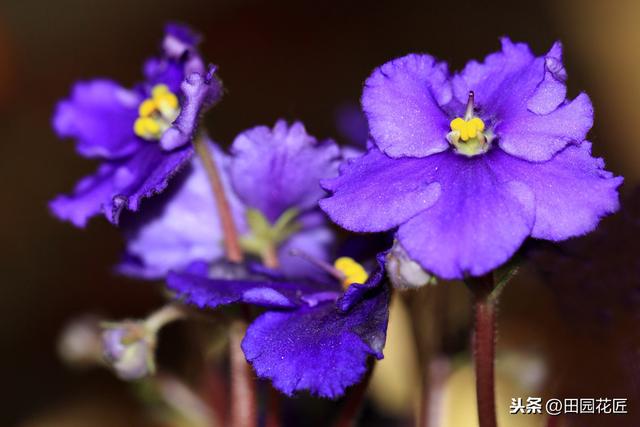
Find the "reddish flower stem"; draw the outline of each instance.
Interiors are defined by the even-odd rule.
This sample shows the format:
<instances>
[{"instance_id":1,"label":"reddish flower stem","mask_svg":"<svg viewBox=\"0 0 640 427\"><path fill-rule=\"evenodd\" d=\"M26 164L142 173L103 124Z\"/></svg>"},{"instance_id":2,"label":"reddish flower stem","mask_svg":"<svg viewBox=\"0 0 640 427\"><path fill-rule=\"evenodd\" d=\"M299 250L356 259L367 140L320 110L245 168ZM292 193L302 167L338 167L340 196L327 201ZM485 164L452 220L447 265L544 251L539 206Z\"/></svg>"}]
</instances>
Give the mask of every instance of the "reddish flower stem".
<instances>
[{"instance_id":1,"label":"reddish flower stem","mask_svg":"<svg viewBox=\"0 0 640 427\"><path fill-rule=\"evenodd\" d=\"M239 242L238 234L229 203L224 190L218 169L214 160L213 154L209 148L207 140L203 136L199 135L193 141L194 148L202 163L207 174L216 204L223 233L225 250L227 259L232 262L241 262L243 259L243 254Z\"/></svg>"},{"instance_id":2,"label":"reddish flower stem","mask_svg":"<svg viewBox=\"0 0 640 427\"><path fill-rule=\"evenodd\" d=\"M241 348L241 342L246 330L246 324L242 321L237 321L231 325L229 332L229 345L231 373L230 427L256 427L258 419L256 405L256 386L252 373ZM193 142L194 148L202 163L207 175L216 204L224 238L224 244L227 261L242 263L244 256L240 244L237 229L219 172L206 138L202 135L198 135Z\"/></svg>"},{"instance_id":3,"label":"reddish flower stem","mask_svg":"<svg viewBox=\"0 0 640 427\"><path fill-rule=\"evenodd\" d=\"M277 249L274 245L270 245L264 252L261 257L263 265L269 268L274 269L278 268L280 265L279 257L278 256Z\"/></svg>"},{"instance_id":4,"label":"reddish flower stem","mask_svg":"<svg viewBox=\"0 0 640 427\"><path fill-rule=\"evenodd\" d=\"M340 414L334 427L354 427L356 423L371 377L373 370L373 363L370 363L369 367L362 381L349 390Z\"/></svg>"},{"instance_id":5,"label":"reddish flower stem","mask_svg":"<svg viewBox=\"0 0 640 427\"><path fill-rule=\"evenodd\" d=\"M470 280L467 283L473 294L475 315L474 316L473 352L475 365L478 415L480 427L497 427L495 403L495 374L494 370L495 360L496 326L496 302L491 293L495 287L492 273L484 276Z\"/></svg>"},{"instance_id":6,"label":"reddish flower stem","mask_svg":"<svg viewBox=\"0 0 640 427\"><path fill-rule=\"evenodd\" d=\"M265 427L281 427L282 424L281 419L281 398L280 394L276 389L269 385L268 399L267 412L265 415Z\"/></svg>"},{"instance_id":7,"label":"reddish flower stem","mask_svg":"<svg viewBox=\"0 0 640 427\"><path fill-rule=\"evenodd\" d=\"M230 340L229 344L230 354L231 378L230 427L257 427L256 393L256 385L250 367L246 361L245 357L241 348L241 342L246 330L244 322L238 321L231 325L229 333Z\"/></svg>"}]
</instances>

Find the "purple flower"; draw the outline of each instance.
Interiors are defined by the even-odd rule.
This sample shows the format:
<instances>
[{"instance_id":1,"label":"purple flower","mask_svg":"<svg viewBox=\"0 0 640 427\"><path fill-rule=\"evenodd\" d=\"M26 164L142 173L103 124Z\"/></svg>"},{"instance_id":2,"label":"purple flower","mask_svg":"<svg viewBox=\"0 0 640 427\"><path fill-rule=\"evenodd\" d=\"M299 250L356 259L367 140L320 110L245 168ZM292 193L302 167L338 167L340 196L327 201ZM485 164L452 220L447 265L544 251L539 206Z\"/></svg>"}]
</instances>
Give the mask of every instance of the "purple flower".
<instances>
[{"instance_id":1,"label":"purple flower","mask_svg":"<svg viewBox=\"0 0 640 427\"><path fill-rule=\"evenodd\" d=\"M236 225L248 249L260 250L262 244L274 244L282 271L291 276L300 276L310 268L308 263L289 253L296 249L316 258L326 260L334 237L324 215L317 207L318 200L325 194L319 184L319 179L336 176L341 150L331 141L320 142L307 134L302 124L298 122L289 127L284 121L278 121L273 129L262 126L242 132L233 143L230 158L212 143L210 150L214 155L232 210ZM169 271L183 269L195 261L215 262L223 257L222 236L217 210L205 172L199 159L194 158L190 165L165 194L155 199L136 216L125 217L124 226L128 239L128 257L119 269L127 274L149 278L161 278ZM304 164L305 174L299 173Z\"/></svg>"},{"instance_id":2,"label":"purple flower","mask_svg":"<svg viewBox=\"0 0 640 427\"><path fill-rule=\"evenodd\" d=\"M604 170L603 160L591 157L591 144L584 139L592 124L592 107L588 97L582 93L573 100L566 100L565 73L561 60L561 46L557 42L544 57L535 57L526 45L503 39L501 52L489 55L483 63L472 61L459 73L450 76L446 65L427 55L412 54L392 61L376 69L365 84L361 103L368 118L373 146L364 156L343 164L339 178L324 181L323 185L334 194L319 204L337 224L352 231L375 232L398 228L397 238L408 254L427 270L443 278L456 278L487 273L509 259L527 237L557 241L586 233L595 228L601 217L618 209L617 188L623 180Z\"/></svg>"},{"instance_id":3,"label":"purple flower","mask_svg":"<svg viewBox=\"0 0 640 427\"><path fill-rule=\"evenodd\" d=\"M346 388L361 380L367 369L367 359L371 356L382 359L388 319L389 289L384 281L383 254L378 259L378 269L360 284L357 279L366 278L352 260L347 260L343 285L348 286L345 292L336 279L321 282L297 280L288 281L264 278L250 279L219 279L206 277L206 266L193 266L190 272L170 273L167 279L168 286L184 301L202 308L213 308L234 303L243 303L266 307L267 311L256 318L248 328L242 344L243 351L259 377L272 380L275 387L289 396L304 389L320 397L336 398L343 394Z\"/></svg>"},{"instance_id":4,"label":"purple flower","mask_svg":"<svg viewBox=\"0 0 640 427\"><path fill-rule=\"evenodd\" d=\"M258 126L241 133L234 141L231 148L232 159L230 170L231 182L236 193L247 208L248 235L242 241L245 250L259 255L273 248L280 248L280 262L290 276L308 269L307 263L290 254L291 249L300 249L315 257L325 260L332 237L324 215L318 210L318 200L324 196L325 192L320 185L320 180L337 176L342 152L332 140L319 141L307 133L302 123L294 122L290 127L284 120L278 120L272 129L265 126Z\"/></svg>"},{"instance_id":5,"label":"purple flower","mask_svg":"<svg viewBox=\"0 0 640 427\"><path fill-rule=\"evenodd\" d=\"M307 133L303 124L295 121L290 127L284 120L278 120L272 129L265 126L258 126L243 132L237 136L231 148L232 162L230 173L234 189L242 201L250 208L258 210L273 224L288 210L294 208L301 213L316 208L318 200L326 195L319 183L321 179L335 177L337 173L341 155L339 147L331 140L319 141Z\"/></svg>"},{"instance_id":6,"label":"purple flower","mask_svg":"<svg viewBox=\"0 0 640 427\"><path fill-rule=\"evenodd\" d=\"M78 153L84 157L100 159L102 163L95 174L80 180L72 195L61 195L51 202L50 207L55 215L80 227L85 226L89 218L101 212L113 223L117 223L120 213L124 208L137 212L142 199L161 192L166 188L170 179L192 156L192 148L189 143L195 134L201 112L221 97L221 85L216 76L214 66L206 67L195 47L199 38L184 27L169 24L166 28L162 56L146 61L144 68L145 81L129 90L112 81L101 79L77 83L73 89L71 97L58 104L53 120L53 126L60 137L75 138Z\"/></svg>"}]
</instances>

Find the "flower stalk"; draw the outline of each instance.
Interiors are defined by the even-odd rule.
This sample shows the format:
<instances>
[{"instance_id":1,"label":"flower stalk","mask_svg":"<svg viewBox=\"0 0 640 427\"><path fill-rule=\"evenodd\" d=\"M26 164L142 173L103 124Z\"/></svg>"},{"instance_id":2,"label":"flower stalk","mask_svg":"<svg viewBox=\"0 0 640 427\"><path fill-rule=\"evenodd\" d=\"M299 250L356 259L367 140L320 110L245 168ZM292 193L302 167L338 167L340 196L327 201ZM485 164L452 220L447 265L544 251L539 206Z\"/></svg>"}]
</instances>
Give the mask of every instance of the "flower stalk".
<instances>
[{"instance_id":1,"label":"flower stalk","mask_svg":"<svg viewBox=\"0 0 640 427\"><path fill-rule=\"evenodd\" d=\"M155 334L166 325L175 321L183 319L187 316L187 311L185 306L174 303L172 303L164 306L151 314L145 321L145 326L147 330Z\"/></svg>"},{"instance_id":2,"label":"flower stalk","mask_svg":"<svg viewBox=\"0 0 640 427\"><path fill-rule=\"evenodd\" d=\"M229 344L231 373L231 418L230 427L257 427L256 393L256 386L252 376L251 368L247 362L241 347L241 342L246 330L245 322L237 321L230 326L229 335L230 340Z\"/></svg>"},{"instance_id":3,"label":"flower stalk","mask_svg":"<svg viewBox=\"0 0 640 427\"><path fill-rule=\"evenodd\" d=\"M467 285L473 294L474 316L473 351L476 379L477 407L480 427L497 427L495 403L495 371L496 317L496 309L498 293L493 293L494 287L493 273L484 276L467 280Z\"/></svg>"},{"instance_id":4,"label":"flower stalk","mask_svg":"<svg viewBox=\"0 0 640 427\"><path fill-rule=\"evenodd\" d=\"M183 382L178 378L166 373L157 376L151 380L150 386L156 389L163 401L170 409L181 417L188 421L189 425L195 427L218 427L222 426L218 414L192 390Z\"/></svg>"},{"instance_id":5,"label":"flower stalk","mask_svg":"<svg viewBox=\"0 0 640 427\"><path fill-rule=\"evenodd\" d=\"M262 262L265 266L269 268L274 269L278 268L280 265L279 257L278 256L277 249L274 245L270 245L265 248L261 255Z\"/></svg>"},{"instance_id":6,"label":"flower stalk","mask_svg":"<svg viewBox=\"0 0 640 427\"><path fill-rule=\"evenodd\" d=\"M243 258L243 253L240 246L238 233L228 200L225 193L217 166L213 158L213 154L209 148L206 138L202 135L198 135L193 142L194 148L202 163L207 174L217 207L224 238L224 245L227 259L232 262L242 262Z\"/></svg>"},{"instance_id":7,"label":"flower stalk","mask_svg":"<svg viewBox=\"0 0 640 427\"><path fill-rule=\"evenodd\" d=\"M370 360L369 366L362 381L354 386L349 392L337 421L334 425L334 427L355 427L366 393L373 371L374 365Z\"/></svg>"},{"instance_id":8,"label":"flower stalk","mask_svg":"<svg viewBox=\"0 0 640 427\"><path fill-rule=\"evenodd\" d=\"M281 414L282 409L281 406L281 397L279 392L273 387L269 385L268 395L267 400L268 398L267 412L265 415L265 427L282 427Z\"/></svg>"}]
</instances>

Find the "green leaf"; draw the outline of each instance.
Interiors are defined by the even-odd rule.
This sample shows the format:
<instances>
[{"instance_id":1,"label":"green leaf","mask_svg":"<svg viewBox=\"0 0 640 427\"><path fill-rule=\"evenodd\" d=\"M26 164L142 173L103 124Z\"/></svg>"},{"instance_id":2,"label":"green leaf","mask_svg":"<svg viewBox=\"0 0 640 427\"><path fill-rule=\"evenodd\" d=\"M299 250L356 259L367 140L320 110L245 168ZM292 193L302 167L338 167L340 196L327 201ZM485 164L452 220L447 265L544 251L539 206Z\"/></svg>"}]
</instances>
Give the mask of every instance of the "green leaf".
<instances>
[{"instance_id":1,"label":"green leaf","mask_svg":"<svg viewBox=\"0 0 640 427\"><path fill-rule=\"evenodd\" d=\"M495 284L494 288L489 297L495 300L497 300L504 289L509 282L515 277L519 270L520 266L517 260L511 260L513 261L506 264L495 271Z\"/></svg>"}]
</instances>

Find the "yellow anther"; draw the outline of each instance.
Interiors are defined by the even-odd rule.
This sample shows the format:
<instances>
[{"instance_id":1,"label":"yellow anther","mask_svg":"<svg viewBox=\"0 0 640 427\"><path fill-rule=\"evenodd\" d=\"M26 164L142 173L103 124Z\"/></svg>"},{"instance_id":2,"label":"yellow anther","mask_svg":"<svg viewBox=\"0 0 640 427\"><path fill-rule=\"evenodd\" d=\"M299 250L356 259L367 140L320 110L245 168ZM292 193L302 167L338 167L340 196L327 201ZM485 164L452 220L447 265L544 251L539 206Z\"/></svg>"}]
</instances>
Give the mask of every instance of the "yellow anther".
<instances>
[{"instance_id":1,"label":"yellow anther","mask_svg":"<svg viewBox=\"0 0 640 427\"><path fill-rule=\"evenodd\" d=\"M469 123L474 126L476 130L481 132L485 129L485 125L483 121L479 118L477 117L475 117L471 119Z\"/></svg>"},{"instance_id":2,"label":"yellow anther","mask_svg":"<svg viewBox=\"0 0 640 427\"><path fill-rule=\"evenodd\" d=\"M368 274L361 264L360 264L350 257L339 257L334 263L334 267L342 273L345 277L343 280L342 284L345 289L349 287L352 284L356 283L363 284L368 278Z\"/></svg>"},{"instance_id":3,"label":"yellow anther","mask_svg":"<svg viewBox=\"0 0 640 427\"><path fill-rule=\"evenodd\" d=\"M141 117L148 117L152 115L156 110L156 103L151 99L145 99L140 105L138 110L140 118Z\"/></svg>"},{"instance_id":4,"label":"yellow anther","mask_svg":"<svg viewBox=\"0 0 640 427\"><path fill-rule=\"evenodd\" d=\"M466 123L464 119L458 117L451 121L450 125L451 129L455 131L459 131L464 127L465 123Z\"/></svg>"},{"instance_id":5,"label":"yellow anther","mask_svg":"<svg viewBox=\"0 0 640 427\"><path fill-rule=\"evenodd\" d=\"M150 140L159 140L166 129L168 129L173 122L178 117L180 110L178 97L170 91L167 85L161 84L157 84L151 90L151 96L140 103L138 110L139 116L134 125L134 133L139 137Z\"/></svg>"},{"instance_id":6,"label":"yellow anther","mask_svg":"<svg viewBox=\"0 0 640 427\"><path fill-rule=\"evenodd\" d=\"M482 132L485 128L485 123L479 118L475 117L467 121L461 118L456 118L450 122L450 126L453 131L457 131L463 141L468 141L469 139L474 138L478 135L478 132Z\"/></svg>"},{"instance_id":7,"label":"yellow anther","mask_svg":"<svg viewBox=\"0 0 640 427\"><path fill-rule=\"evenodd\" d=\"M169 90L168 86L164 84L157 84L152 88L151 93L152 98L155 99L164 95L164 94L171 93Z\"/></svg>"},{"instance_id":8,"label":"yellow anther","mask_svg":"<svg viewBox=\"0 0 640 427\"><path fill-rule=\"evenodd\" d=\"M155 103L156 107L165 117L169 117L174 114L178 107L178 99L176 95L170 92L154 98Z\"/></svg>"},{"instance_id":9,"label":"yellow anther","mask_svg":"<svg viewBox=\"0 0 640 427\"><path fill-rule=\"evenodd\" d=\"M156 119L149 117L140 117L135 121L134 126L134 131L136 135L146 139L158 139L162 132L162 128Z\"/></svg>"}]
</instances>

